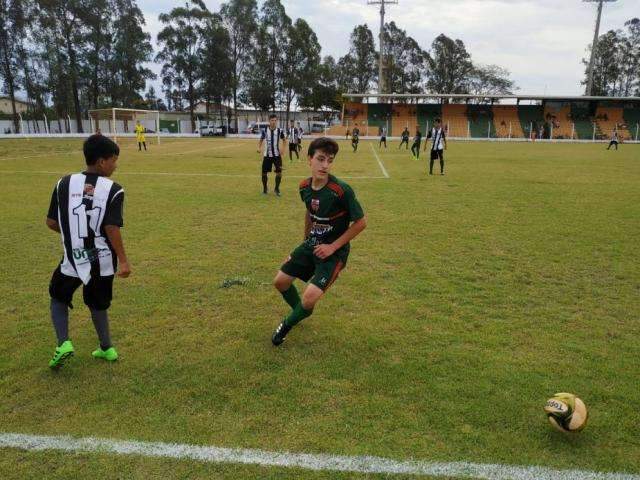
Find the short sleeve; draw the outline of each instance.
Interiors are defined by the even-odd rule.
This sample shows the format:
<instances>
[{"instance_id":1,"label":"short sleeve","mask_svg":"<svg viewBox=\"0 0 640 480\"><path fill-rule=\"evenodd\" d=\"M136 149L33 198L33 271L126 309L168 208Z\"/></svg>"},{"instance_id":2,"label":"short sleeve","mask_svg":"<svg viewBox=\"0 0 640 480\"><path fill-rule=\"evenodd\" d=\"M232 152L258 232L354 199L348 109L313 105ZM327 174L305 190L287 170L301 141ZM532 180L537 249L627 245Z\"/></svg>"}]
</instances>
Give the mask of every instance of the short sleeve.
<instances>
[{"instance_id":1,"label":"short sleeve","mask_svg":"<svg viewBox=\"0 0 640 480\"><path fill-rule=\"evenodd\" d=\"M110 203L108 204L103 223L104 226L110 225L114 226L123 227L123 216L124 194L124 190L120 189L119 191L115 193Z\"/></svg>"},{"instance_id":2,"label":"short sleeve","mask_svg":"<svg viewBox=\"0 0 640 480\"><path fill-rule=\"evenodd\" d=\"M283 131L281 129L280 134L280 139L285 139L285 136Z\"/></svg>"},{"instance_id":3,"label":"short sleeve","mask_svg":"<svg viewBox=\"0 0 640 480\"><path fill-rule=\"evenodd\" d=\"M59 217L58 216L58 207L57 190L57 186L56 186L53 191L48 212L47 217L48 218L57 222Z\"/></svg>"},{"instance_id":4,"label":"short sleeve","mask_svg":"<svg viewBox=\"0 0 640 480\"><path fill-rule=\"evenodd\" d=\"M345 186L343 200L349 213L350 221L356 221L364 217L364 212L351 187Z\"/></svg>"}]
</instances>

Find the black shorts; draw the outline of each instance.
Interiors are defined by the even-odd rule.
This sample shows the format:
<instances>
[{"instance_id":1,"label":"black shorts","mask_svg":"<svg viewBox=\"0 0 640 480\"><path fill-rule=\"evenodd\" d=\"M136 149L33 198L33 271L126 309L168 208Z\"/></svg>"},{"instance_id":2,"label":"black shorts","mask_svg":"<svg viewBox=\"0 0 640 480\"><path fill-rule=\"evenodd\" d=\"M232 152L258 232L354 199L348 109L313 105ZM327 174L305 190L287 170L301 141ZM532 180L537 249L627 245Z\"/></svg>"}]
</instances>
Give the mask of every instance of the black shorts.
<instances>
[{"instance_id":1,"label":"black shorts","mask_svg":"<svg viewBox=\"0 0 640 480\"><path fill-rule=\"evenodd\" d=\"M431 150L430 159L432 160L441 159L439 160L444 160L443 150Z\"/></svg>"},{"instance_id":2,"label":"black shorts","mask_svg":"<svg viewBox=\"0 0 640 480\"><path fill-rule=\"evenodd\" d=\"M100 276L98 275L91 278L88 284L83 286L83 299L85 304L89 307L96 310L107 310L110 306L112 299L112 291L114 276ZM59 265L52 275L49 287L49 292L51 297L64 303L73 308L72 301L74 293L83 282L77 277L71 277L63 274Z\"/></svg>"},{"instance_id":3,"label":"black shorts","mask_svg":"<svg viewBox=\"0 0 640 480\"><path fill-rule=\"evenodd\" d=\"M298 143L289 143L289 150L292 151L297 151L298 145Z\"/></svg>"},{"instance_id":4,"label":"black shorts","mask_svg":"<svg viewBox=\"0 0 640 480\"><path fill-rule=\"evenodd\" d=\"M282 170L282 160L280 155L276 157L264 157L262 165L262 173L267 173L271 172L273 167L275 166L275 172L279 174Z\"/></svg>"}]
</instances>

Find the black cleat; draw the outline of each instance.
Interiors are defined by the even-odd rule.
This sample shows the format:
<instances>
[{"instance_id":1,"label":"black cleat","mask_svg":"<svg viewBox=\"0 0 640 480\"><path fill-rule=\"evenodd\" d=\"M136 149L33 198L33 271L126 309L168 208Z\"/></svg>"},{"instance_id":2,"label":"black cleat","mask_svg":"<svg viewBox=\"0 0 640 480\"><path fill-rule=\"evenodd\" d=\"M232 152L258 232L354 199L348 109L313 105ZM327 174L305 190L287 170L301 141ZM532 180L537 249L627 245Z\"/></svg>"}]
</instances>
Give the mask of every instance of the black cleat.
<instances>
[{"instance_id":1,"label":"black cleat","mask_svg":"<svg viewBox=\"0 0 640 480\"><path fill-rule=\"evenodd\" d=\"M273 334L271 339L273 346L277 346L281 345L284 341L286 336L292 328L292 327L285 324L284 319L276 329Z\"/></svg>"},{"instance_id":2,"label":"black cleat","mask_svg":"<svg viewBox=\"0 0 640 480\"><path fill-rule=\"evenodd\" d=\"M278 190L276 190L275 193L275 195L279 197L281 196L281 192Z\"/></svg>"}]
</instances>

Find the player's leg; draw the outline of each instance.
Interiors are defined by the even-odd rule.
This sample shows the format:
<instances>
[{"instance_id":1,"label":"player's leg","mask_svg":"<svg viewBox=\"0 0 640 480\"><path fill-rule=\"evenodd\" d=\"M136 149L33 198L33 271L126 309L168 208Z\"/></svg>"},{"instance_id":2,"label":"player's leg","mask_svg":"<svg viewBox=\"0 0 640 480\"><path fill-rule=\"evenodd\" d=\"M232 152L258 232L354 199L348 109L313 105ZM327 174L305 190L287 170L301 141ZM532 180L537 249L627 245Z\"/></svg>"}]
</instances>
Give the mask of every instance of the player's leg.
<instances>
[{"instance_id":1,"label":"player's leg","mask_svg":"<svg viewBox=\"0 0 640 480\"><path fill-rule=\"evenodd\" d=\"M111 304L113 283L114 276L108 276L104 277L97 275L90 280L89 284L85 285L83 289L83 298L85 303L89 308L96 333L99 340L99 348L92 352L93 358L100 358L109 361L114 361L118 358L118 354L112 344L109 327L108 310Z\"/></svg>"},{"instance_id":2,"label":"player's leg","mask_svg":"<svg viewBox=\"0 0 640 480\"><path fill-rule=\"evenodd\" d=\"M290 164L292 161L292 152L293 148L291 143L289 143L289 152Z\"/></svg>"},{"instance_id":3,"label":"player's leg","mask_svg":"<svg viewBox=\"0 0 640 480\"><path fill-rule=\"evenodd\" d=\"M429 173L431 176L433 173L433 168L434 162L437 156L437 154L435 150L431 150L430 160Z\"/></svg>"},{"instance_id":4,"label":"player's leg","mask_svg":"<svg viewBox=\"0 0 640 480\"><path fill-rule=\"evenodd\" d=\"M288 305L293 309L301 300L298 292L293 283L296 277L285 273L280 269L273 281L274 287L278 290Z\"/></svg>"},{"instance_id":5,"label":"player's leg","mask_svg":"<svg viewBox=\"0 0 640 480\"><path fill-rule=\"evenodd\" d=\"M142 143L144 147L144 150L147 151L146 142L147 141L143 141Z\"/></svg>"},{"instance_id":6,"label":"player's leg","mask_svg":"<svg viewBox=\"0 0 640 480\"><path fill-rule=\"evenodd\" d=\"M49 368L56 369L62 367L68 358L74 355L74 349L68 334L69 314L69 306L71 305L74 292L79 287L82 282L77 278L67 276L61 273L60 265L58 266L52 276L49 287L49 291L51 299L50 304L51 319L57 339L57 347L52 358L49 363Z\"/></svg>"},{"instance_id":7,"label":"player's leg","mask_svg":"<svg viewBox=\"0 0 640 480\"><path fill-rule=\"evenodd\" d=\"M138 146L140 152L142 149L141 143L142 142L138 141Z\"/></svg>"},{"instance_id":8,"label":"player's leg","mask_svg":"<svg viewBox=\"0 0 640 480\"><path fill-rule=\"evenodd\" d=\"M280 196L280 186L282 178L282 161L281 157L277 157L274 159L275 169L275 190L274 190L277 196Z\"/></svg>"},{"instance_id":9,"label":"player's leg","mask_svg":"<svg viewBox=\"0 0 640 480\"><path fill-rule=\"evenodd\" d=\"M438 150L438 153L440 164L441 175L444 175L444 155L443 150Z\"/></svg>"},{"instance_id":10,"label":"player's leg","mask_svg":"<svg viewBox=\"0 0 640 480\"><path fill-rule=\"evenodd\" d=\"M267 157L263 157L262 170L262 178L261 176L263 187L263 194L267 195L268 191L267 186L268 178L268 174L272 169L272 161L271 159Z\"/></svg>"}]
</instances>

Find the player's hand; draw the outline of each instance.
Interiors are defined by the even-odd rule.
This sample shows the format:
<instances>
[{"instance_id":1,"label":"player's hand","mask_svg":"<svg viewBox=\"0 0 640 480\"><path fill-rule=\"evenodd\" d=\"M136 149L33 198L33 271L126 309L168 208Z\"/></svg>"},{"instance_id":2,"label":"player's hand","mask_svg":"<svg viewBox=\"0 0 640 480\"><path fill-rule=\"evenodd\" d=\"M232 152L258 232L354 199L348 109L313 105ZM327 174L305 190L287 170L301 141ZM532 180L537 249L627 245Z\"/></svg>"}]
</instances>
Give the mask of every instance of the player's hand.
<instances>
[{"instance_id":1,"label":"player's hand","mask_svg":"<svg viewBox=\"0 0 640 480\"><path fill-rule=\"evenodd\" d=\"M131 268L128 262L121 262L118 269L117 276L121 278L126 278L130 276L131 272Z\"/></svg>"},{"instance_id":2,"label":"player's hand","mask_svg":"<svg viewBox=\"0 0 640 480\"><path fill-rule=\"evenodd\" d=\"M324 260L325 259L331 256L336 250L336 248L331 244L320 244L322 245L317 245L314 249L314 254L319 258Z\"/></svg>"}]
</instances>

